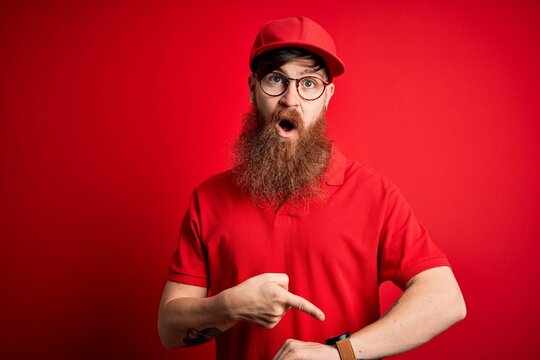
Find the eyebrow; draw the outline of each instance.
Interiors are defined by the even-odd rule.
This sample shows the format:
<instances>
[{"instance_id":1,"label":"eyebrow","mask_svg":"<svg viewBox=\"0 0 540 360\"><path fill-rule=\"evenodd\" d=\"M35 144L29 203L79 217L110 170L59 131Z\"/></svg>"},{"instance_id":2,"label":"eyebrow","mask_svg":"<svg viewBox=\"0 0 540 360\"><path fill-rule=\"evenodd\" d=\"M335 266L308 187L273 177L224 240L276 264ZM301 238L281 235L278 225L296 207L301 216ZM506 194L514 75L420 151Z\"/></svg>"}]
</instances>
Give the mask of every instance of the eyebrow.
<instances>
[{"instance_id":1,"label":"eyebrow","mask_svg":"<svg viewBox=\"0 0 540 360\"><path fill-rule=\"evenodd\" d=\"M300 71L299 75L312 74L316 74L321 76L322 78L322 76L323 75L318 72L322 69L316 70L312 68L306 68L301 72ZM280 71L284 75L286 75L285 71L281 67L276 70Z\"/></svg>"}]
</instances>

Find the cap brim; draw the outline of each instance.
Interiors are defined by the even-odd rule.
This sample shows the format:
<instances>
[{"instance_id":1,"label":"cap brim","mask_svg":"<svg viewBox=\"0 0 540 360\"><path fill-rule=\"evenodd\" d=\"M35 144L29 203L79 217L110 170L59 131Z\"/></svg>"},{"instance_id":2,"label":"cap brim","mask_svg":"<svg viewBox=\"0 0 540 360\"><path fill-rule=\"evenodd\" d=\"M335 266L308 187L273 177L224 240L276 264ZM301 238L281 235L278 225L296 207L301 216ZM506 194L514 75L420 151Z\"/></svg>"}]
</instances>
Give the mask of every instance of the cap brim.
<instances>
[{"instance_id":1,"label":"cap brim","mask_svg":"<svg viewBox=\"0 0 540 360\"><path fill-rule=\"evenodd\" d=\"M266 45L259 48L257 52L253 54L250 63L250 68L252 65L254 60L261 55L266 52L280 48L284 48L291 47L301 48L309 51L321 57L325 63L329 70L332 77L338 76L344 73L344 64L342 60L328 51L323 48L314 46L311 44L300 42L296 42L284 41L282 42L278 42Z\"/></svg>"}]
</instances>

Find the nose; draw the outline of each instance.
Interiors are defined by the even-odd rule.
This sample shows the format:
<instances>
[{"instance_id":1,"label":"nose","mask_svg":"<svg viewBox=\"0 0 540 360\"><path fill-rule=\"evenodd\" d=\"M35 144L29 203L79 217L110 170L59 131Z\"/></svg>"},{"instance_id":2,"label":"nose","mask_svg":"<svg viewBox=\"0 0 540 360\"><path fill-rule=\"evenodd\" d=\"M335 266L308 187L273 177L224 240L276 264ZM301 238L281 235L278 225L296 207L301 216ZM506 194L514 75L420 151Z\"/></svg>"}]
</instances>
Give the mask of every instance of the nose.
<instances>
[{"instance_id":1,"label":"nose","mask_svg":"<svg viewBox=\"0 0 540 360\"><path fill-rule=\"evenodd\" d=\"M294 107L299 105L301 97L300 99L296 85L296 81L294 80L288 80L290 81L288 85L287 90L281 96L279 102L282 105L286 107Z\"/></svg>"}]
</instances>

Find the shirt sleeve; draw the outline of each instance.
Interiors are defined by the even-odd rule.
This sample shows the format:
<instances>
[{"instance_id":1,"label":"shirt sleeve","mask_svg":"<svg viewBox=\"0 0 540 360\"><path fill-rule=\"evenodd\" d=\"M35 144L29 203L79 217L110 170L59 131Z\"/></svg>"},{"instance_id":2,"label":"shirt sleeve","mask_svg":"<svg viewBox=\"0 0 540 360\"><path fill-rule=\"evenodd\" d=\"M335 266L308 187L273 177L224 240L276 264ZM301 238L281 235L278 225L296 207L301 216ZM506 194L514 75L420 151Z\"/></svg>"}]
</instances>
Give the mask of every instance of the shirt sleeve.
<instances>
[{"instance_id":1,"label":"shirt sleeve","mask_svg":"<svg viewBox=\"0 0 540 360\"><path fill-rule=\"evenodd\" d=\"M446 255L433 243L426 230L416 219L411 208L397 188L393 184L387 193L385 214L380 238L378 259L379 273L379 282L391 281L403 290L410 279L422 271L439 266L450 266Z\"/></svg>"},{"instance_id":2,"label":"shirt sleeve","mask_svg":"<svg viewBox=\"0 0 540 360\"><path fill-rule=\"evenodd\" d=\"M184 216L181 226L178 245L174 253L168 276L168 280L196 286L208 287L207 260L207 253L202 240L201 234L200 213L196 193L194 193L191 198L189 207Z\"/></svg>"}]
</instances>

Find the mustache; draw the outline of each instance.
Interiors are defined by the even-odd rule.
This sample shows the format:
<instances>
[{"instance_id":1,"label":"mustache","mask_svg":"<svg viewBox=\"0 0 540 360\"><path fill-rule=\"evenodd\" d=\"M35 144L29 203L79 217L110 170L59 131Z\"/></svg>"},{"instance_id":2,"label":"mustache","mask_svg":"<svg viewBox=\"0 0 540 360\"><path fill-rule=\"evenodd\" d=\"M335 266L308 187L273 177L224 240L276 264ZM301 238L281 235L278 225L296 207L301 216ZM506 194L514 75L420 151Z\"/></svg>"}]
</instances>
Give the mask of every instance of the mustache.
<instances>
[{"instance_id":1,"label":"mustache","mask_svg":"<svg viewBox=\"0 0 540 360\"><path fill-rule=\"evenodd\" d=\"M271 119L271 125L279 124L285 127L296 129L300 131L304 130L304 123L302 117L298 111L293 108L287 108L279 106L272 112Z\"/></svg>"}]
</instances>

